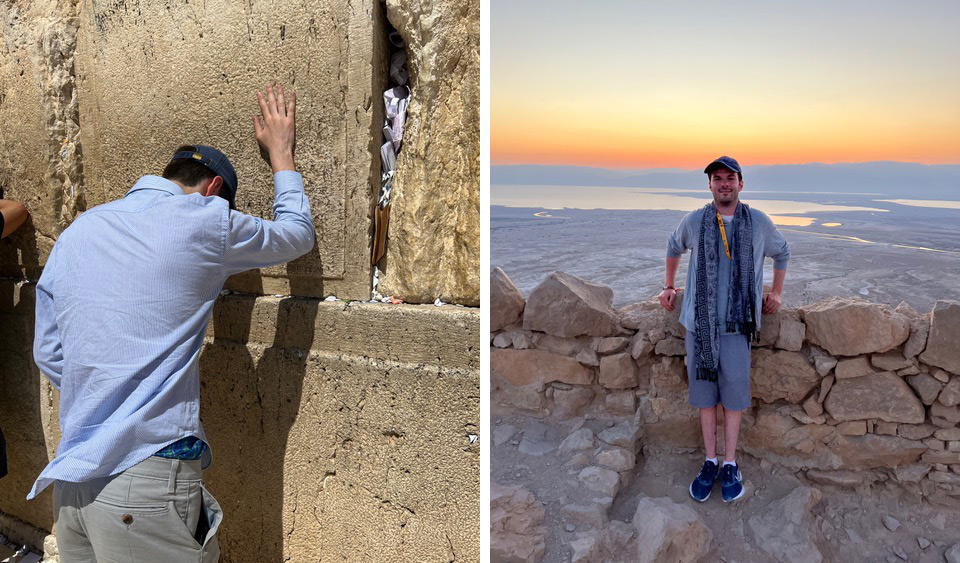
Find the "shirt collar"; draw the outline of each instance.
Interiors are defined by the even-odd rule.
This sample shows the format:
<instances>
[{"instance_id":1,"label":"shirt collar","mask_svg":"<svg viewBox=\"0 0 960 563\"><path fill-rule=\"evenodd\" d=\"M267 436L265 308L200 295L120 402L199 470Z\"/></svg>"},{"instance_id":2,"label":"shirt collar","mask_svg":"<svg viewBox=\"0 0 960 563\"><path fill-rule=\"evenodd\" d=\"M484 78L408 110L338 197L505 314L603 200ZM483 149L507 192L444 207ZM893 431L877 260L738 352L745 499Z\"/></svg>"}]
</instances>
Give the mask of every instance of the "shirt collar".
<instances>
[{"instance_id":1,"label":"shirt collar","mask_svg":"<svg viewBox=\"0 0 960 563\"><path fill-rule=\"evenodd\" d=\"M171 195L184 195L183 190L175 183L167 179L157 176L151 175L147 175L140 178L126 194L129 195L137 191L146 190L153 190L165 192Z\"/></svg>"}]
</instances>

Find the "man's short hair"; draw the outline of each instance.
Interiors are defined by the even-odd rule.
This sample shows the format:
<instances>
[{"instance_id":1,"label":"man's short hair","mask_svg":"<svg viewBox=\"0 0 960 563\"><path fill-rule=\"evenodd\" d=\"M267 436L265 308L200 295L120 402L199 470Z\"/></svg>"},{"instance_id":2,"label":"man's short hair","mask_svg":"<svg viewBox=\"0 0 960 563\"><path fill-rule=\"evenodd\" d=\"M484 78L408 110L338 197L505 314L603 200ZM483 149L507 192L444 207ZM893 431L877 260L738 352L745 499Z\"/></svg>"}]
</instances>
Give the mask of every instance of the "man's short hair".
<instances>
[{"instance_id":1,"label":"man's short hair","mask_svg":"<svg viewBox=\"0 0 960 563\"><path fill-rule=\"evenodd\" d=\"M217 176L216 174L199 161L187 159L176 159L169 162L164 169L162 173L162 177L172 181L176 181L187 187L194 187ZM188 151L194 148L188 145L180 147L174 152Z\"/></svg>"}]
</instances>

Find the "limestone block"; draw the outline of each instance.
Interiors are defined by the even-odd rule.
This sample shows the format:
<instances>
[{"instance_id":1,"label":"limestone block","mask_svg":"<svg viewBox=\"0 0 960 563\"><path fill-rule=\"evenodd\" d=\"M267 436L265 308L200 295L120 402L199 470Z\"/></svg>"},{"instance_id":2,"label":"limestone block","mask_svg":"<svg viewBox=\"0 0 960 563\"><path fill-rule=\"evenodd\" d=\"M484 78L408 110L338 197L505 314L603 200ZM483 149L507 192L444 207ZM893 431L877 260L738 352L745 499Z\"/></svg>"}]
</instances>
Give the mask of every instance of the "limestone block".
<instances>
[{"instance_id":1,"label":"limestone block","mask_svg":"<svg viewBox=\"0 0 960 563\"><path fill-rule=\"evenodd\" d=\"M830 445L831 450L840 458L843 467L851 469L869 469L881 467L894 467L916 463L927 449L923 443L899 437L868 434L864 436L848 436L838 435Z\"/></svg>"},{"instance_id":2,"label":"limestone block","mask_svg":"<svg viewBox=\"0 0 960 563\"><path fill-rule=\"evenodd\" d=\"M546 529L544 525L545 508L530 491L517 486L504 486L491 481L490 488L490 549L491 559L497 561L529 561L536 562L542 560L545 550L545 541Z\"/></svg>"},{"instance_id":3,"label":"limestone block","mask_svg":"<svg viewBox=\"0 0 960 563\"><path fill-rule=\"evenodd\" d=\"M921 400L924 405L930 406L941 392L944 385L933 377L928 374L921 373L916 375L908 376L905 379Z\"/></svg>"},{"instance_id":4,"label":"limestone block","mask_svg":"<svg viewBox=\"0 0 960 563\"><path fill-rule=\"evenodd\" d=\"M617 415L632 416L636 413L637 408L636 403L636 396L635 392L631 390L625 391L615 391L607 393L605 400L605 409L611 414Z\"/></svg>"},{"instance_id":5,"label":"limestone block","mask_svg":"<svg viewBox=\"0 0 960 563\"><path fill-rule=\"evenodd\" d=\"M629 353L614 354L616 355L602 357L600 361L600 383L605 387L609 389L629 389L637 386L637 366Z\"/></svg>"},{"instance_id":6,"label":"limestone block","mask_svg":"<svg viewBox=\"0 0 960 563\"><path fill-rule=\"evenodd\" d=\"M657 355L672 356L686 356L685 340L677 337L669 337L660 341L656 344L655 351Z\"/></svg>"},{"instance_id":7,"label":"limestone block","mask_svg":"<svg viewBox=\"0 0 960 563\"><path fill-rule=\"evenodd\" d=\"M636 461L636 457L633 451L624 448L614 447L609 447L601 450L596 456L596 462L598 466L613 470L619 472L628 471L634 468Z\"/></svg>"},{"instance_id":8,"label":"limestone block","mask_svg":"<svg viewBox=\"0 0 960 563\"><path fill-rule=\"evenodd\" d=\"M651 563L663 561L699 561L709 550L714 535L693 509L687 505L675 503L668 497L658 498L642 497L639 502L632 522L637 530L637 557L633 560L642 563Z\"/></svg>"},{"instance_id":9,"label":"limestone block","mask_svg":"<svg viewBox=\"0 0 960 563\"><path fill-rule=\"evenodd\" d=\"M814 357L814 364L817 371L821 376L825 376L838 364L838 360L835 357L819 355Z\"/></svg>"},{"instance_id":10,"label":"limestone block","mask_svg":"<svg viewBox=\"0 0 960 563\"><path fill-rule=\"evenodd\" d=\"M491 272L490 289L490 331L496 331L520 321L525 301L522 295L504 271L498 267Z\"/></svg>"},{"instance_id":11,"label":"limestone block","mask_svg":"<svg viewBox=\"0 0 960 563\"><path fill-rule=\"evenodd\" d=\"M836 379L847 379L877 373L883 370L878 370L871 365L869 358L865 356L858 356L858 357L839 360L835 370Z\"/></svg>"},{"instance_id":12,"label":"limestone block","mask_svg":"<svg viewBox=\"0 0 960 563\"><path fill-rule=\"evenodd\" d=\"M637 451L637 443L640 433L640 429L636 426L629 422L623 422L603 431L597 436L599 440L613 446L617 446L632 451Z\"/></svg>"},{"instance_id":13,"label":"limestone block","mask_svg":"<svg viewBox=\"0 0 960 563\"><path fill-rule=\"evenodd\" d=\"M560 444L558 448L560 453L568 455L574 452L593 449L594 439L593 431L588 428L582 428L573 432L564 439Z\"/></svg>"},{"instance_id":14,"label":"limestone block","mask_svg":"<svg viewBox=\"0 0 960 563\"><path fill-rule=\"evenodd\" d=\"M523 316L523 327L528 330L539 331L562 337L573 337L582 335L599 336L612 336L616 330L615 313L611 306L614 292L608 287L586 281L562 272L553 272L532 291L527 301Z\"/></svg>"},{"instance_id":15,"label":"limestone block","mask_svg":"<svg viewBox=\"0 0 960 563\"><path fill-rule=\"evenodd\" d=\"M615 497L618 491L620 486L618 473L614 471L600 467L592 466L582 469L578 475L579 481L585 488L609 497Z\"/></svg>"},{"instance_id":16,"label":"limestone block","mask_svg":"<svg viewBox=\"0 0 960 563\"><path fill-rule=\"evenodd\" d=\"M16 0L0 4L0 19L3 23L3 55L0 59L0 124L0 182L6 198L22 202L31 213L27 223L7 239L0 241L0 277L37 279L59 233L83 209L79 133L75 76L73 71L77 26L76 3L56 0Z\"/></svg>"},{"instance_id":17,"label":"limestone block","mask_svg":"<svg viewBox=\"0 0 960 563\"><path fill-rule=\"evenodd\" d=\"M841 422L852 420L879 419L888 422L898 422L915 424L922 423L925 418L925 408L903 379L888 371L877 374L849 379L837 380L824 402L824 408L834 419Z\"/></svg>"},{"instance_id":18,"label":"limestone block","mask_svg":"<svg viewBox=\"0 0 960 563\"><path fill-rule=\"evenodd\" d=\"M594 397L594 391L589 388L576 386L570 389L555 389L553 394L554 406L553 414L558 418L563 419L568 419L578 416L590 403Z\"/></svg>"},{"instance_id":19,"label":"limestone block","mask_svg":"<svg viewBox=\"0 0 960 563\"><path fill-rule=\"evenodd\" d=\"M927 424L919 424L915 425L907 424L901 424L898 428L897 434L902 437L912 440L923 440L933 435L937 429L937 427Z\"/></svg>"},{"instance_id":20,"label":"limestone block","mask_svg":"<svg viewBox=\"0 0 960 563\"><path fill-rule=\"evenodd\" d=\"M536 348L566 356L575 356L586 348L592 348L592 338L587 337L573 338L564 338L547 334L540 334L536 342Z\"/></svg>"},{"instance_id":21,"label":"limestone block","mask_svg":"<svg viewBox=\"0 0 960 563\"><path fill-rule=\"evenodd\" d=\"M490 354L490 368L515 385L520 386L527 385L535 382L548 383L555 381L572 384L586 385L593 382L593 372L572 358L561 356L540 350L491 349Z\"/></svg>"},{"instance_id":22,"label":"limestone block","mask_svg":"<svg viewBox=\"0 0 960 563\"><path fill-rule=\"evenodd\" d=\"M782 309L773 314L762 314L761 319L760 328L757 339L755 343L756 346L771 346L775 345L779 338L782 314Z\"/></svg>"},{"instance_id":23,"label":"limestone block","mask_svg":"<svg viewBox=\"0 0 960 563\"><path fill-rule=\"evenodd\" d=\"M305 256L286 264L237 275L227 285L243 292L369 299L370 290L370 213L379 183L379 166L371 140L379 139L385 113L379 101L387 76L373 70L385 67L386 26L383 12L374 0L330 3L324 0L247 4L224 0L122 3L82 0L76 58L83 165L83 195L88 207L121 197L143 174L159 174L178 145L208 143L227 154L238 173L237 209L272 220L272 175L253 136L251 117L258 109L254 92L273 80L297 91L297 168L302 174L316 229L316 247ZM431 256L431 270L446 273L448 256ZM394 205L391 232L401 230L406 223ZM476 278L480 272L474 260L470 273ZM410 262L394 255L392 264ZM413 302L409 293L391 292Z\"/></svg>"},{"instance_id":24,"label":"limestone block","mask_svg":"<svg viewBox=\"0 0 960 563\"><path fill-rule=\"evenodd\" d=\"M910 336L904 346L903 355L908 358L915 358L925 349L930 329L931 315L927 314L911 318Z\"/></svg>"},{"instance_id":25,"label":"limestone block","mask_svg":"<svg viewBox=\"0 0 960 563\"><path fill-rule=\"evenodd\" d=\"M655 331L664 331L659 338L650 340L655 344L666 335L681 337L685 336L685 329L679 322L679 315L684 295L684 289L677 289L674 310L670 312L664 310L656 298L646 301L629 305L616 311L621 325L628 329L635 330L639 333L648 335Z\"/></svg>"},{"instance_id":26,"label":"limestone block","mask_svg":"<svg viewBox=\"0 0 960 563\"><path fill-rule=\"evenodd\" d=\"M888 351L905 342L910 335L910 321L908 317L896 312L886 305L873 304L857 299L841 299L837 298L818 303L801 309L808 340L835 355L851 356Z\"/></svg>"},{"instance_id":27,"label":"limestone block","mask_svg":"<svg viewBox=\"0 0 960 563\"><path fill-rule=\"evenodd\" d=\"M776 347L784 350L795 351L799 351L802 347L805 337L806 326L800 319L799 311L787 309L780 312L780 326L779 335L776 341Z\"/></svg>"},{"instance_id":28,"label":"limestone block","mask_svg":"<svg viewBox=\"0 0 960 563\"><path fill-rule=\"evenodd\" d=\"M595 367L599 367L601 363L597 353L589 347L584 347L576 356L577 361L586 366Z\"/></svg>"},{"instance_id":29,"label":"limestone block","mask_svg":"<svg viewBox=\"0 0 960 563\"><path fill-rule=\"evenodd\" d=\"M632 339L624 337L609 337L600 339L597 351L597 353L604 355L614 354L625 350L630 343Z\"/></svg>"},{"instance_id":30,"label":"limestone block","mask_svg":"<svg viewBox=\"0 0 960 563\"><path fill-rule=\"evenodd\" d=\"M913 366L913 361L904 357L904 355L897 351L892 351L882 354L875 354L871 356L870 360L873 365L881 371L895 371L907 368Z\"/></svg>"},{"instance_id":31,"label":"limestone block","mask_svg":"<svg viewBox=\"0 0 960 563\"><path fill-rule=\"evenodd\" d=\"M931 404L930 411L931 416L943 418L953 424L957 424L960 423L960 405L950 406L944 405L938 401Z\"/></svg>"},{"instance_id":32,"label":"limestone block","mask_svg":"<svg viewBox=\"0 0 960 563\"><path fill-rule=\"evenodd\" d=\"M652 396L660 397L671 396L675 397L686 393L688 386L687 371L680 358L672 357L665 357L652 364L647 371L649 372L650 389Z\"/></svg>"},{"instance_id":33,"label":"limestone block","mask_svg":"<svg viewBox=\"0 0 960 563\"><path fill-rule=\"evenodd\" d=\"M803 486L795 489L785 497L772 503L762 512L749 518L748 523L761 549L778 561L786 563L821 563L823 558L815 542L815 524L811 511L823 496L818 489Z\"/></svg>"},{"instance_id":34,"label":"limestone block","mask_svg":"<svg viewBox=\"0 0 960 563\"><path fill-rule=\"evenodd\" d=\"M798 403L804 399L810 391L820 383L820 377L804 356L796 352L784 351L773 351L765 349L757 349L753 355L752 386L752 395L768 403L782 398L792 403Z\"/></svg>"},{"instance_id":35,"label":"limestone block","mask_svg":"<svg viewBox=\"0 0 960 563\"><path fill-rule=\"evenodd\" d=\"M942 368L953 373L960 373L960 348L956 345L960 337L960 301L937 301L932 312L932 319L926 347L920 358L924 363Z\"/></svg>"},{"instance_id":36,"label":"limestone block","mask_svg":"<svg viewBox=\"0 0 960 563\"><path fill-rule=\"evenodd\" d=\"M859 421L853 421L843 422L837 425L837 430L840 435L851 436L864 436L867 432L866 421L861 420Z\"/></svg>"},{"instance_id":37,"label":"limestone block","mask_svg":"<svg viewBox=\"0 0 960 563\"><path fill-rule=\"evenodd\" d=\"M480 305L480 1L438 2L386 0L386 16L407 43L408 66L412 95L393 187L394 191L382 292L400 295L409 301L431 302L438 297L447 302Z\"/></svg>"}]
</instances>

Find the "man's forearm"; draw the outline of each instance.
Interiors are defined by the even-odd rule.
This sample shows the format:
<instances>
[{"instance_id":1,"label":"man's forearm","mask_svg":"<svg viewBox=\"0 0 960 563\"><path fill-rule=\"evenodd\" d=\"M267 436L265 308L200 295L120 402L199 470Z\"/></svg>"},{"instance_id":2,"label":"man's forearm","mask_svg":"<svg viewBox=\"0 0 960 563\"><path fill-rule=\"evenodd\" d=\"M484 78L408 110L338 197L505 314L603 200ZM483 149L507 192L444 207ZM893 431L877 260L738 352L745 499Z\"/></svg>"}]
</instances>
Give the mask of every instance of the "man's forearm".
<instances>
[{"instance_id":1,"label":"man's forearm","mask_svg":"<svg viewBox=\"0 0 960 563\"><path fill-rule=\"evenodd\" d=\"M777 295L782 295L782 291L786 272L786 269L774 269L773 272L774 273L771 292Z\"/></svg>"},{"instance_id":2,"label":"man's forearm","mask_svg":"<svg viewBox=\"0 0 960 563\"><path fill-rule=\"evenodd\" d=\"M675 276L680 263L680 257L673 258L668 256L666 259L666 272L664 285L667 287L675 287Z\"/></svg>"}]
</instances>

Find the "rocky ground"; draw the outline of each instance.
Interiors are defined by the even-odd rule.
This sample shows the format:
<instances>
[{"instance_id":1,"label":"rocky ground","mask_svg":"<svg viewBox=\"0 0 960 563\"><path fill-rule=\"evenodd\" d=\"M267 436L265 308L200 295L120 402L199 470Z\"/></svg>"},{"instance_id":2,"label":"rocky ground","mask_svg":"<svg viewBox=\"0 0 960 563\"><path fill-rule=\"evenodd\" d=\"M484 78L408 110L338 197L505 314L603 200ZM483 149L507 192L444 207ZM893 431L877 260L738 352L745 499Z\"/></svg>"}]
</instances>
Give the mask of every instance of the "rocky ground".
<instances>
[{"instance_id":1,"label":"rocky ground","mask_svg":"<svg viewBox=\"0 0 960 563\"><path fill-rule=\"evenodd\" d=\"M586 417L563 421L500 410L492 422L492 560L508 561L507 554L523 553L522 558L553 563L587 561L653 561L792 562L960 562L960 509L931 505L916 495L886 484L862 485L856 489L835 486L743 454L739 456L746 486L746 497L728 505L722 502L718 484L712 496L702 504L690 499L687 487L703 462L702 452L689 449L643 446L642 429L623 419Z\"/></svg>"}]
</instances>

